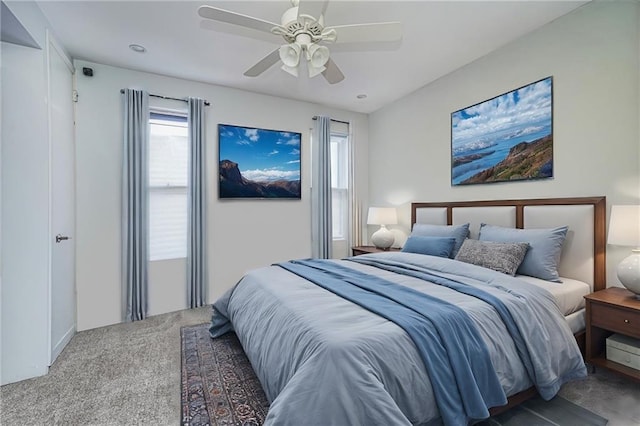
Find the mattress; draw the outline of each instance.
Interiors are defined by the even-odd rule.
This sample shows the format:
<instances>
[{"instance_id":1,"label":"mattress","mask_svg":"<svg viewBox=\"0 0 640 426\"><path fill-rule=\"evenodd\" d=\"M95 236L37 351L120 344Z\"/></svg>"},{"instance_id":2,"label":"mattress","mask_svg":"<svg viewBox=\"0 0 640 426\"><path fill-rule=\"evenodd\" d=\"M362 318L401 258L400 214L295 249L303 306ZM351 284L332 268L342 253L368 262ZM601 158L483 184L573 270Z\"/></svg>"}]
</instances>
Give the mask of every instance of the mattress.
<instances>
[{"instance_id":1,"label":"mattress","mask_svg":"<svg viewBox=\"0 0 640 426\"><path fill-rule=\"evenodd\" d=\"M585 330L585 317L586 312L585 308L575 312L566 316L565 317L565 321L566 320L571 330L575 334Z\"/></svg>"}]
</instances>

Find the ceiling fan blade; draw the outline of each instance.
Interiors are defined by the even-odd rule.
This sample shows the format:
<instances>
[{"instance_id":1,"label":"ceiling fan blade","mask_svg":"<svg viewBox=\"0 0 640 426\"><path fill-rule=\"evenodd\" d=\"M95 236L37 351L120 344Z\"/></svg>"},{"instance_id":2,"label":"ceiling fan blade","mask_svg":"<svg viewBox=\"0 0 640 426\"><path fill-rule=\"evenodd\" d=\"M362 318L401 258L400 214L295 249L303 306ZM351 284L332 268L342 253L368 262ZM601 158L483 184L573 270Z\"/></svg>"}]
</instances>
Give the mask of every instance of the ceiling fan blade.
<instances>
[{"instance_id":1,"label":"ceiling fan blade","mask_svg":"<svg viewBox=\"0 0 640 426\"><path fill-rule=\"evenodd\" d=\"M399 22L384 22L380 23L357 24L329 27L336 30L337 36L335 43L350 43L373 42L392 42L402 40L402 24Z\"/></svg>"},{"instance_id":2,"label":"ceiling fan blade","mask_svg":"<svg viewBox=\"0 0 640 426\"><path fill-rule=\"evenodd\" d=\"M326 11L329 0L318 1L300 0L298 7L298 16L303 15L308 15L313 17L319 19L320 15L324 15Z\"/></svg>"},{"instance_id":3,"label":"ceiling fan blade","mask_svg":"<svg viewBox=\"0 0 640 426\"><path fill-rule=\"evenodd\" d=\"M199 7L198 12L199 15L204 18L223 22L250 28L257 30L271 33L271 29L279 26L278 24L257 18L217 8L210 6L204 5Z\"/></svg>"},{"instance_id":4,"label":"ceiling fan blade","mask_svg":"<svg viewBox=\"0 0 640 426\"><path fill-rule=\"evenodd\" d=\"M326 69L322 73L326 80L331 84L335 84L341 82L345 78L342 72L330 57L325 65Z\"/></svg>"},{"instance_id":5,"label":"ceiling fan blade","mask_svg":"<svg viewBox=\"0 0 640 426\"><path fill-rule=\"evenodd\" d=\"M259 75L268 69L275 64L280 60L279 52L279 48L269 54L245 72L244 75L248 77L255 77Z\"/></svg>"}]
</instances>

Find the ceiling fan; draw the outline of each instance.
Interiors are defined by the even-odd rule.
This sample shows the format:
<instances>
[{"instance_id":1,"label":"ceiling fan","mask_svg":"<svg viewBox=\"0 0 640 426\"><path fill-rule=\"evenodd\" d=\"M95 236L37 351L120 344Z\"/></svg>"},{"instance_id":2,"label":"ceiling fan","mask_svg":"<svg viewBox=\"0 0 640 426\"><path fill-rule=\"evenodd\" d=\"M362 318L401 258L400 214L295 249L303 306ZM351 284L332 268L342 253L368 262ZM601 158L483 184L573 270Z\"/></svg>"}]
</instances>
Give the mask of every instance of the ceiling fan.
<instances>
[{"instance_id":1,"label":"ceiling fan","mask_svg":"<svg viewBox=\"0 0 640 426\"><path fill-rule=\"evenodd\" d=\"M281 60L283 70L297 77L300 63L306 63L309 77L313 77L321 73L331 85L344 80L344 75L332 59L327 44L335 43L392 42L402 40L402 27L400 22L386 22L331 26L325 26L324 16L329 0L311 1L291 0L292 7L286 10L282 16L280 24L207 5L200 6L197 13L204 18L246 27L280 36L287 42L266 56L245 72L245 76L256 77Z\"/></svg>"}]
</instances>

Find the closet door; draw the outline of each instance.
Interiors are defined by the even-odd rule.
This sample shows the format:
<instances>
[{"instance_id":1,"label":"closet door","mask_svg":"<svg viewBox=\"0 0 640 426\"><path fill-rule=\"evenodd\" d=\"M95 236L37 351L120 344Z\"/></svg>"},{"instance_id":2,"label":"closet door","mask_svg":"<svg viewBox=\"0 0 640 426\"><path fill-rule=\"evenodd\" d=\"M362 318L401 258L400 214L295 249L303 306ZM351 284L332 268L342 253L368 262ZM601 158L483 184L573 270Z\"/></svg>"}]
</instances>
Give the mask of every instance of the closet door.
<instances>
[{"instance_id":1,"label":"closet door","mask_svg":"<svg viewBox=\"0 0 640 426\"><path fill-rule=\"evenodd\" d=\"M74 335L76 328L75 250L75 161L73 83L73 66L63 51L51 36L47 33L49 99L50 167L50 240L51 244L50 267L50 366L62 350Z\"/></svg>"}]
</instances>

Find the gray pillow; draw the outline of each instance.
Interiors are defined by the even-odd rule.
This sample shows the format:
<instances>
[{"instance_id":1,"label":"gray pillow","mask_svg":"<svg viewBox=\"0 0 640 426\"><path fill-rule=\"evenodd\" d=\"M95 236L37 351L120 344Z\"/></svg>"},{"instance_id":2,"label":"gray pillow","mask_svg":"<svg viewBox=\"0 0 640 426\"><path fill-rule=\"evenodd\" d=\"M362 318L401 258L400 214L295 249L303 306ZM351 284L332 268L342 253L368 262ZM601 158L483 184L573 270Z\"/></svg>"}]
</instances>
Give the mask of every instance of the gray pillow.
<instances>
[{"instance_id":1,"label":"gray pillow","mask_svg":"<svg viewBox=\"0 0 640 426\"><path fill-rule=\"evenodd\" d=\"M546 229L542 228L518 229L489 225L482 223L480 229L479 240L486 241L513 242L528 242L530 247L522 263L518 269L517 273L555 282L561 282L559 275L557 270L564 241L568 230L567 226Z\"/></svg>"},{"instance_id":2,"label":"gray pillow","mask_svg":"<svg viewBox=\"0 0 640 426\"><path fill-rule=\"evenodd\" d=\"M452 237L456 240L452 251L449 257L454 258L461 246L463 242L469 235L469 223L458 225L437 225L416 223L413 227L411 236L447 237Z\"/></svg>"},{"instance_id":3,"label":"gray pillow","mask_svg":"<svg viewBox=\"0 0 640 426\"><path fill-rule=\"evenodd\" d=\"M487 268L513 276L524 259L529 247L529 243L512 243L485 241L466 239L462 245L455 259L464 262L473 264Z\"/></svg>"}]
</instances>

